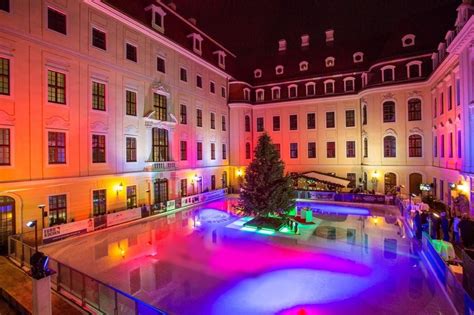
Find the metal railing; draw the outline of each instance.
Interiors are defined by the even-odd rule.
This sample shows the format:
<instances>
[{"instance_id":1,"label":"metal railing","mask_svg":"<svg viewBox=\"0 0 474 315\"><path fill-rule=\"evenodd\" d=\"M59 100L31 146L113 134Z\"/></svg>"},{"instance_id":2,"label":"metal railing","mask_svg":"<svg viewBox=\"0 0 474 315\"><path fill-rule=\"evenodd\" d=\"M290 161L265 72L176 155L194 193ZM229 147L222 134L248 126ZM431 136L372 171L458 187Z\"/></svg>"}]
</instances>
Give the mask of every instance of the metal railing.
<instances>
[{"instance_id":1,"label":"metal railing","mask_svg":"<svg viewBox=\"0 0 474 315\"><path fill-rule=\"evenodd\" d=\"M164 162L147 162L147 164L145 167L145 171L154 172L158 171L175 170L176 168L176 162L172 161L166 161Z\"/></svg>"}]
</instances>

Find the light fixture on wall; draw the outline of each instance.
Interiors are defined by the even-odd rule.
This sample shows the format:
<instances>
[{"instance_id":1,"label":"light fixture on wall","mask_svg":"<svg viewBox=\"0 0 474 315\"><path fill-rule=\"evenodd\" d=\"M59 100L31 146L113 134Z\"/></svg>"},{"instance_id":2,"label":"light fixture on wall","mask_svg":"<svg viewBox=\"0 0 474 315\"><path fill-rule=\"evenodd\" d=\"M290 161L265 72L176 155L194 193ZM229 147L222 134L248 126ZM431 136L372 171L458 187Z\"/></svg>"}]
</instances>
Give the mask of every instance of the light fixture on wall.
<instances>
[{"instance_id":1,"label":"light fixture on wall","mask_svg":"<svg viewBox=\"0 0 474 315\"><path fill-rule=\"evenodd\" d=\"M118 193L123 191L123 184L121 181L121 183L115 186L115 190L117 195L120 194Z\"/></svg>"}]
</instances>

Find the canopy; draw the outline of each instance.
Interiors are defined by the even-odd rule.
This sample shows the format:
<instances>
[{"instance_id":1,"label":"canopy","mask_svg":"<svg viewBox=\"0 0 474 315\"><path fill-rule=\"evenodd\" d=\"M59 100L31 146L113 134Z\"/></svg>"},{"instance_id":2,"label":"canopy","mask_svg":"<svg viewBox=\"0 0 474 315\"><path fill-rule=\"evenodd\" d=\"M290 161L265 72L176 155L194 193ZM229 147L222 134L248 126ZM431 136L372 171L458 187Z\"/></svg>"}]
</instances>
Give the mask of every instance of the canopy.
<instances>
[{"instance_id":1,"label":"canopy","mask_svg":"<svg viewBox=\"0 0 474 315\"><path fill-rule=\"evenodd\" d=\"M347 187L351 181L346 178L339 177L319 172L315 171L311 171L309 172L295 174L294 177L301 177L318 181L323 183L340 187Z\"/></svg>"}]
</instances>

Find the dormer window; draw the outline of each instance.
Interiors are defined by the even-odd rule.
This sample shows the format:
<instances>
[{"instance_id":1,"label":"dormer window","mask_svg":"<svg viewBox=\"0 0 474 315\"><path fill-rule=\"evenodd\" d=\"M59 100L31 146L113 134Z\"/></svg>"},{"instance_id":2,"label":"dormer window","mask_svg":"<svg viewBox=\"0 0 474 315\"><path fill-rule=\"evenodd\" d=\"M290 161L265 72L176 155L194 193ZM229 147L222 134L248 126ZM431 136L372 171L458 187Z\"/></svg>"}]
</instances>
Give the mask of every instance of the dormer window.
<instances>
[{"instance_id":1,"label":"dormer window","mask_svg":"<svg viewBox=\"0 0 474 315\"><path fill-rule=\"evenodd\" d=\"M250 101L250 89L248 88L244 88L243 90L244 96L244 100L249 101Z\"/></svg>"},{"instance_id":2,"label":"dormer window","mask_svg":"<svg viewBox=\"0 0 474 315\"><path fill-rule=\"evenodd\" d=\"M353 92L355 89L355 78L353 77L347 77L349 78L344 78L344 86L345 92Z\"/></svg>"},{"instance_id":3,"label":"dormer window","mask_svg":"<svg viewBox=\"0 0 474 315\"><path fill-rule=\"evenodd\" d=\"M314 96L316 93L316 84L313 82L309 82L307 83L306 84L306 96Z\"/></svg>"},{"instance_id":4,"label":"dormer window","mask_svg":"<svg viewBox=\"0 0 474 315\"><path fill-rule=\"evenodd\" d=\"M291 84L293 85L288 86L288 92L289 98L296 98L298 96L297 89L297 85L295 84Z\"/></svg>"},{"instance_id":5,"label":"dormer window","mask_svg":"<svg viewBox=\"0 0 474 315\"><path fill-rule=\"evenodd\" d=\"M223 69L225 69L225 61L226 53L224 51L220 50L216 51L215 50L214 54L217 54L218 60L218 66Z\"/></svg>"},{"instance_id":6,"label":"dormer window","mask_svg":"<svg viewBox=\"0 0 474 315\"><path fill-rule=\"evenodd\" d=\"M287 47L287 44L285 39L281 39L280 41L279 39L279 49L278 49L281 53L281 51L285 51Z\"/></svg>"},{"instance_id":7,"label":"dormer window","mask_svg":"<svg viewBox=\"0 0 474 315\"><path fill-rule=\"evenodd\" d=\"M200 34L196 33L192 33L187 36L188 38L192 38L193 42L193 51L198 54L201 55L202 53L202 42L203 38Z\"/></svg>"},{"instance_id":8,"label":"dormer window","mask_svg":"<svg viewBox=\"0 0 474 315\"><path fill-rule=\"evenodd\" d=\"M272 99L275 100L279 100L280 98L280 89L281 91L280 87L273 87L271 88L272 94Z\"/></svg>"},{"instance_id":9,"label":"dormer window","mask_svg":"<svg viewBox=\"0 0 474 315\"><path fill-rule=\"evenodd\" d=\"M262 76L262 70L260 69L255 69L254 72L254 78L261 78Z\"/></svg>"},{"instance_id":10,"label":"dormer window","mask_svg":"<svg viewBox=\"0 0 474 315\"><path fill-rule=\"evenodd\" d=\"M259 89L257 90L256 91L256 101L259 102L264 101L264 91L263 89Z\"/></svg>"},{"instance_id":11,"label":"dormer window","mask_svg":"<svg viewBox=\"0 0 474 315\"><path fill-rule=\"evenodd\" d=\"M395 66L391 65L389 65L381 68L382 76L382 82L388 82L393 81L395 80L395 76L394 69L395 71Z\"/></svg>"},{"instance_id":12,"label":"dormer window","mask_svg":"<svg viewBox=\"0 0 474 315\"><path fill-rule=\"evenodd\" d=\"M284 73L284 67L281 65L280 65L275 68L276 75L280 75Z\"/></svg>"},{"instance_id":13,"label":"dormer window","mask_svg":"<svg viewBox=\"0 0 474 315\"><path fill-rule=\"evenodd\" d=\"M302 49L304 47L308 47L309 45L309 35L305 34L303 35L301 35L301 45Z\"/></svg>"},{"instance_id":14,"label":"dormer window","mask_svg":"<svg viewBox=\"0 0 474 315\"><path fill-rule=\"evenodd\" d=\"M402 45L403 47L407 47L414 46L415 44L415 35L413 34L408 34L402 37Z\"/></svg>"},{"instance_id":15,"label":"dormer window","mask_svg":"<svg viewBox=\"0 0 474 315\"><path fill-rule=\"evenodd\" d=\"M330 79L332 80L328 80L324 81L325 94L333 94L335 91L334 87L335 81L335 80Z\"/></svg>"},{"instance_id":16,"label":"dormer window","mask_svg":"<svg viewBox=\"0 0 474 315\"><path fill-rule=\"evenodd\" d=\"M333 67L335 64L335 58L333 57L328 57L325 59L325 63L326 67Z\"/></svg>"},{"instance_id":17,"label":"dormer window","mask_svg":"<svg viewBox=\"0 0 474 315\"><path fill-rule=\"evenodd\" d=\"M354 63L358 63L363 62L363 58L364 54L361 52L357 52L353 54L353 61Z\"/></svg>"},{"instance_id":18,"label":"dormer window","mask_svg":"<svg viewBox=\"0 0 474 315\"><path fill-rule=\"evenodd\" d=\"M166 14L166 12L160 7L155 5L151 5L145 9L146 11L151 9L152 15L152 19L151 24L152 22L152 27L162 33L164 32L164 18Z\"/></svg>"},{"instance_id":19,"label":"dormer window","mask_svg":"<svg viewBox=\"0 0 474 315\"><path fill-rule=\"evenodd\" d=\"M308 69L308 62L306 61L302 61L301 63L300 61L299 67L300 71L307 71Z\"/></svg>"},{"instance_id":20,"label":"dormer window","mask_svg":"<svg viewBox=\"0 0 474 315\"><path fill-rule=\"evenodd\" d=\"M406 65L407 69L407 77L410 78L414 78L421 77L421 66L422 62L420 61L413 61L411 62L410 62Z\"/></svg>"}]
</instances>

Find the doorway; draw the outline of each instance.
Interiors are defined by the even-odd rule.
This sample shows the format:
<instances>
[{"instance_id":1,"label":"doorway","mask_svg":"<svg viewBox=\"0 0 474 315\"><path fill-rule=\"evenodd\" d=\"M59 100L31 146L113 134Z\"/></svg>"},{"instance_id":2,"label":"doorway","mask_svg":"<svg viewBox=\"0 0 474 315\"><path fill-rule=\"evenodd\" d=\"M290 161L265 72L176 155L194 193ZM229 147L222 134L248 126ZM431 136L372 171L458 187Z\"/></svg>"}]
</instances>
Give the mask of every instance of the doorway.
<instances>
[{"instance_id":1,"label":"doorway","mask_svg":"<svg viewBox=\"0 0 474 315\"><path fill-rule=\"evenodd\" d=\"M15 201L13 198L5 196L0 196L0 254L5 255L8 249L8 237L15 234Z\"/></svg>"},{"instance_id":2,"label":"doorway","mask_svg":"<svg viewBox=\"0 0 474 315\"><path fill-rule=\"evenodd\" d=\"M421 193L420 189L420 185L422 182L422 175L418 173L413 173L409 175L409 181L410 193L415 193L413 194L418 195Z\"/></svg>"},{"instance_id":3,"label":"doorway","mask_svg":"<svg viewBox=\"0 0 474 315\"><path fill-rule=\"evenodd\" d=\"M168 199L168 179L157 179L154 183L154 190L155 204L157 204L166 203Z\"/></svg>"}]
</instances>

